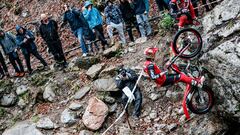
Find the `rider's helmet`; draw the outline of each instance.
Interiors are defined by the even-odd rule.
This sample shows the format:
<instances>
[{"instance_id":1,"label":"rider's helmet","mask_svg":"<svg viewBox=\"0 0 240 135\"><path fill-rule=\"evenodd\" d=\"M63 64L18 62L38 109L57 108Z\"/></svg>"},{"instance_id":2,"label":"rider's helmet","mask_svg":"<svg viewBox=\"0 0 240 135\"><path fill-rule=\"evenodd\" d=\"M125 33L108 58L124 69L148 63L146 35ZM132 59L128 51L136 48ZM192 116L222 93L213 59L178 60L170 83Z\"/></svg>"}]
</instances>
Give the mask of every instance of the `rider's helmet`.
<instances>
[{"instance_id":1,"label":"rider's helmet","mask_svg":"<svg viewBox=\"0 0 240 135\"><path fill-rule=\"evenodd\" d=\"M158 50L158 48L154 47L149 47L145 49L144 54L146 58L154 59L156 54Z\"/></svg>"}]
</instances>

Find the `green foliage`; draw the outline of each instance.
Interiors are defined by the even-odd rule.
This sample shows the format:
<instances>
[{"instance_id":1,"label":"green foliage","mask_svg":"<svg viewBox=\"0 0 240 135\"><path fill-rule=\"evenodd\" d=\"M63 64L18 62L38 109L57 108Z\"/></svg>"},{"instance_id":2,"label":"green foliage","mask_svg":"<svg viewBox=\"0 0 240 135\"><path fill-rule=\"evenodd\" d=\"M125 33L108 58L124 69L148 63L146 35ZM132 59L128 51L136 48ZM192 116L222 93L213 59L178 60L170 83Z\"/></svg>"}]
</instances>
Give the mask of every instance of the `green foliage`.
<instances>
[{"instance_id":1,"label":"green foliage","mask_svg":"<svg viewBox=\"0 0 240 135\"><path fill-rule=\"evenodd\" d=\"M164 15L163 13L163 19L160 21L159 26L161 28L166 30L170 30L173 26L174 24L174 20L169 14L165 13Z\"/></svg>"}]
</instances>

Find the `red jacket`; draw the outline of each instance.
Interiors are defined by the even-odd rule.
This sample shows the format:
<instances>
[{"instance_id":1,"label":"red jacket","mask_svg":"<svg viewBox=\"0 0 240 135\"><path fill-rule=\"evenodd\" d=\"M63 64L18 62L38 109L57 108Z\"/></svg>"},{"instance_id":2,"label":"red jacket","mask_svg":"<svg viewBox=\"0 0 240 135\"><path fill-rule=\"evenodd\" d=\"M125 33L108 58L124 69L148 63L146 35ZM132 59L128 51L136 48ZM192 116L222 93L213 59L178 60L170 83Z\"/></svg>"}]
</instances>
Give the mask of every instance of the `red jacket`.
<instances>
[{"instance_id":1,"label":"red jacket","mask_svg":"<svg viewBox=\"0 0 240 135\"><path fill-rule=\"evenodd\" d=\"M165 81L166 79L166 75L164 75L160 76L161 71L158 66L154 63L150 61L146 61L144 64L144 72L145 72L149 75L152 80L156 80L155 81L158 85L162 85Z\"/></svg>"}]
</instances>

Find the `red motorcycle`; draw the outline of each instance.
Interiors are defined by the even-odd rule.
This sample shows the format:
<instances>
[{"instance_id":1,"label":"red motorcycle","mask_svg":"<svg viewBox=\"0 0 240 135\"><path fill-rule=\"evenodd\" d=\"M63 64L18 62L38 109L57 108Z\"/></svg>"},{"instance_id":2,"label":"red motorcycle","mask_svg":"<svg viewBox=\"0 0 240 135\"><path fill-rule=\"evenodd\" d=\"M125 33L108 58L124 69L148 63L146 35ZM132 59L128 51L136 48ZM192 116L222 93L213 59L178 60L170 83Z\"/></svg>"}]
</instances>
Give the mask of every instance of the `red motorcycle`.
<instances>
[{"instance_id":1,"label":"red motorcycle","mask_svg":"<svg viewBox=\"0 0 240 135\"><path fill-rule=\"evenodd\" d=\"M204 81L200 81L203 82L203 83L201 87L192 86L189 84L187 84L185 89L184 96L182 104L184 112L185 115L188 120L190 117L188 110L188 109L192 112L196 114L204 114L210 111L213 106L214 100L214 94L212 90L206 85L205 85ZM190 64L190 61L186 66L185 64L177 65L173 63L180 57L181 58L190 58L189 55L184 54L184 53L190 46L190 44L188 44L183 48L182 48L180 52L172 58L172 59L167 66L166 69L171 69L175 72L179 74L184 74L188 76L194 78L192 79L198 80L205 79L204 75L206 75L207 74L210 79L211 77L212 79L213 75L209 73L206 69L200 66L195 66Z\"/></svg>"}]
</instances>

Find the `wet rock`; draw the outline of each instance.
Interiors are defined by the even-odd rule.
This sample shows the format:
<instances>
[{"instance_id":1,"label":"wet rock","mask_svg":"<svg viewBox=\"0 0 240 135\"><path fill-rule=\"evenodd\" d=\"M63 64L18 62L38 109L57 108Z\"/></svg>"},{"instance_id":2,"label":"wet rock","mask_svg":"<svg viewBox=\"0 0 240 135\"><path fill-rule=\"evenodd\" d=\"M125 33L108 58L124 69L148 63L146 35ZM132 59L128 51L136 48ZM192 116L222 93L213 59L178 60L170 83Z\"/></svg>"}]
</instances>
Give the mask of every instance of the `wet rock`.
<instances>
[{"instance_id":1,"label":"wet rock","mask_svg":"<svg viewBox=\"0 0 240 135\"><path fill-rule=\"evenodd\" d=\"M157 118L157 112L154 110L153 109L149 115L150 119L154 119Z\"/></svg>"},{"instance_id":2,"label":"wet rock","mask_svg":"<svg viewBox=\"0 0 240 135\"><path fill-rule=\"evenodd\" d=\"M192 121L192 122L187 125L189 127L188 129L184 129L185 132L190 135L191 134L204 134L209 135L220 134L224 134L228 127L224 122L220 120L216 117L212 115L204 115L206 116L202 116L198 117ZM189 125L190 124L192 125Z\"/></svg>"},{"instance_id":3,"label":"wet rock","mask_svg":"<svg viewBox=\"0 0 240 135\"><path fill-rule=\"evenodd\" d=\"M46 130L50 129L54 129L54 123L52 122L50 118L46 117L45 117L43 118L42 118L37 122L36 127L42 129L48 129Z\"/></svg>"},{"instance_id":4,"label":"wet rock","mask_svg":"<svg viewBox=\"0 0 240 135\"><path fill-rule=\"evenodd\" d=\"M78 100L83 98L90 90L91 88L87 86L85 87L84 87L77 92L74 96L74 99Z\"/></svg>"},{"instance_id":5,"label":"wet rock","mask_svg":"<svg viewBox=\"0 0 240 135\"><path fill-rule=\"evenodd\" d=\"M70 104L69 109L74 110L72 111L76 111L82 108L82 105L80 103L74 102Z\"/></svg>"},{"instance_id":6,"label":"wet rock","mask_svg":"<svg viewBox=\"0 0 240 135\"><path fill-rule=\"evenodd\" d=\"M152 93L149 95L149 98L153 101L155 101L160 98L160 94Z\"/></svg>"},{"instance_id":7,"label":"wet rock","mask_svg":"<svg viewBox=\"0 0 240 135\"><path fill-rule=\"evenodd\" d=\"M72 113L70 110L66 109L61 113L61 121L63 124L72 125L75 123L76 123L75 114L76 113Z\"/></svg>"},{"instance_id":8,"label":"wet rock","mask_svg":"<svg viewBox=\"0 0 240 135\"><path fill-rule=\"evenodd\" d=\"M86 73L87 75L88 76L93 80L97 78L100 72L102 71L105 66L105 64L103 63L101 64L97 64L90 67Z\"/></svg>"},{"instance_id":9,"label":"wet rock","mask_svg":"<svg viewBox=\"0 0 240 135\"><path fill-rule=\"evenodd\" d=\"M108 67L101 71L101 74L100 72L99 77L104 77L108 76L112 77L116 76L117 72L116 74L116 66L112 65Z\"/></svg>"},{"instance_id":10,"label":"wet rock","mask_svg":"<svg viewBox=\"0 0 240 135\"><path fill-rule=\"evenodd\" d=\"M44 92L43 93L43 97L46 101L53 102L55 98L56 94L55 96L53 85L52 84L48 84L45 88Z\"/></svg>"},{"instance_id":11,"label":"wet rock","mask_svg":"<svg viewBox=\"0 0 240 135\"><path fill-rule=\"evenodd\" d=\"M96 64L100 62L100 58L96 56L92 56L94 57L86 57L76 58L72 60L69 64L69 68L72 69L75 67L82 69L89 69L91 66Z\"/></svg>"},{"instance_id":12,"label":"wet rock","mask_svg":"<svg viewBox=\"0 0 240 135\"><path fill-rule=\"evenodd\" d=\"M14 106L17 102L17 96L15 94L11 93L9 94L7 94L3 95L0 101L0 105L6 107Z\"/></svg>"},{"instance_id":13,"label":"wet rock","mask_svg":"<svg viewBox=\"0 0 240 135\"><path fill-rule=\"evenodd\" d=\"M3 134L1 135L43 135L33 124L27 121L23 121L23 122L16 123L14 126L9 129L5 130Z\"/></svg>"},{"instance_id":14,"label":"wet rock","mask_svg":"<svg viewBox=\"0 0 240 135\"><path fill-rule=\"evenodd\" d=\"M87 107L84 114L82 120L83 118L83 122L86 127L92 130L98 130L102 125L105 120L106 117L108 113L108 108L106 104L100 100L95 97L94 97L90 99Z\"/></svg>"},{"instance_id":15,"label":"wet rock","mask_svg":"<svg viewBox=\"0 0 240 135\"><path fill-rule=\"evenodd\" d=\"M83 131L80 131L79 135L93 135L95 134L91 131L85 130L81 130Z\"/></svg>"},{"instance_id":16,"label":"wet rock","mask_svg":"<svg viewBox=\"0 0 240 135\"><path fill-rule=\"evenodd\" d=\"M110 58L115 56L120 50L120 45L114 45L116 46L112 46L112 47L107 49L103 52L103 56L107 58Z\"/></svg>"},{"instance_id":17,"label":"wet rock","mask_svg":"<svg viewBox=\"0 0 240 135\"><path fill-rule=\"evenodd\" d=\"M168 125L167 127L169 131L173 131L176 130L178 125L175 123Z\"/></svg>"},{"instance_id":18,"label":"wet rock","mask_svg":"<svg viewBox=\"0 0 240 135\"><path fill-rule=\"evenodd\" d=\"M107 78L105 79L99 79L94 81L93 83L95 88L99 91L118 91L116 84L115 85L115 80L112 78Z\"/></svg>"},{"instance_id":19,"label":"wet rock","mask_svg":"<svg viewBox=\"0 0 240 135\"><path fill-rule=\"evenodd\" d=\"M16 88L18 89L16 91L17 95L21 95L26 93L28 90L27 86L26 85L22 85Z\"/></svg>"}]
</instances>

